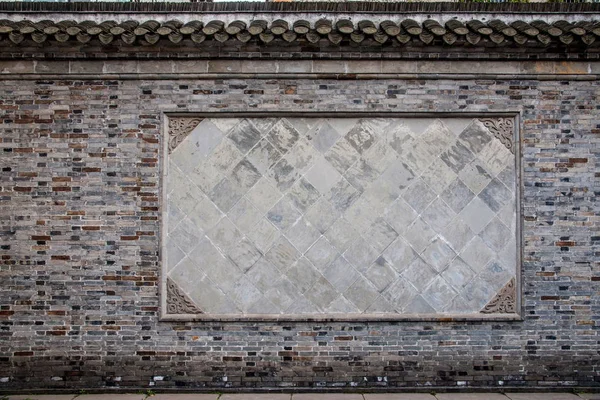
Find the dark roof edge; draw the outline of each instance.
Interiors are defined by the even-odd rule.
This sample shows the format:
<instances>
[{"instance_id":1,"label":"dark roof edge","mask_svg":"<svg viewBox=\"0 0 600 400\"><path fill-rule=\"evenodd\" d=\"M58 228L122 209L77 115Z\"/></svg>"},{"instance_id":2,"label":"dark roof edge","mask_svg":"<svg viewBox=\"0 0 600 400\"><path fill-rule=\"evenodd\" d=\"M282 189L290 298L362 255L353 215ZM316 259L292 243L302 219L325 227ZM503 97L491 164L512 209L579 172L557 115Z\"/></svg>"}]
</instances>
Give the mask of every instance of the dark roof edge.
<instances>
[{"instance_id":1,"label":"dark roof edge","mask_svg":"<svg viewBox=\"0 0 600 400\"><path fill-rule=\"evenodd\" d=\"M441 13L446 12L495 13L569 13L600 12L600 3L490 3L406 2L230 2L169 3L165 2L139 3L107 2L74 2L70 3L56 2L0 2L0 12L26 13L31 12L68 12L73 13L84 12L113 13L126 12L155 13L234 12L267 12L282 13L305 12L327 12L348 13L352 12L369 13Z\"/></svg>"}]
</instances>

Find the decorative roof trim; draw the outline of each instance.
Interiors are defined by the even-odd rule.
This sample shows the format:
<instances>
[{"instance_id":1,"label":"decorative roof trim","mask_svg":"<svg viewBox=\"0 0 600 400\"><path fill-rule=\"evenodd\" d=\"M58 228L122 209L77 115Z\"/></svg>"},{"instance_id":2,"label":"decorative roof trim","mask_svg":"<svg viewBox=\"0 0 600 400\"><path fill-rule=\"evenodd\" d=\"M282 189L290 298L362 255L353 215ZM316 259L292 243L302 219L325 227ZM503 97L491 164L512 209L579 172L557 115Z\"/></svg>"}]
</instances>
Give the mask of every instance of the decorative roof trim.
<instances>
[{"instance_id":1,"label":"decorative roof trim","mask_svg":"<svg viewBox=\"0 0 600 400\"><path fill-rule=\"evenodd\" d=\"M268 21L262 19L225 21L216 19L194 20L184 23L176 19L160 22L154 20L117 22L113 20L77 22L73 20L50 21L10 20L0 20L0 48L31 41L38 44L71 42L84 44L93 43L104 45L150 45L187 43L193 45L213 43L214 45L258 43L262 46L273 44L299 43L310 47L329 42L334 45L360 44L364 42L370 46L397 47L399 51L404 47L418 47L447 46L468 48L483 46L500 50L524 47L560 49L570 53L576 53L600 43L600 21L582 20L573 23L563 20L537 20L533 21L493 19L485 22L475 19L462 20L450 19L440 22L431 18L420 22L408 18L377 20L365 19L354 21L345 18L337 19L321 18L315 21L297 18L288 20L280 18ZM52 4L79 4L75 3L47 3Z\"/></svg>"}]
</instances>

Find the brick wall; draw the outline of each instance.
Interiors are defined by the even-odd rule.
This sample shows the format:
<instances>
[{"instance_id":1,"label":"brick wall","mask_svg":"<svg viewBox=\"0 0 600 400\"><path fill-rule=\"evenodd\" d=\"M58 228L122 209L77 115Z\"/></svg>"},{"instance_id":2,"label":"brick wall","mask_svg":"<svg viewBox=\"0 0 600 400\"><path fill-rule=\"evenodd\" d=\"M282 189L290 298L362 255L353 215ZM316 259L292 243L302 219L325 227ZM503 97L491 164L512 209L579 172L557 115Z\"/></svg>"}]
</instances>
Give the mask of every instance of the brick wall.
<instances>
[{"instance_id":1,"label":"brick wall","mask_svg":"<svg viewBox=\"0 0 600 400\"><path fill-rule=\"evenodd\" d=\"M58 80L1 80L0 85L2 173L0 215L2 230L0 281L0 390L23 388L139 387L218 388L312 387L523 386L599 386L598 320L600 315L598 206L600 122L596 111L600 88L598 81L501 79L475 80L380 79L376 80L290 79L140 80L81 80L74 76ZM523 322L249 323L159 322L159 159L164 112L274 111L338 111L437 111L450 112L517 111L521 114L524 255L522 276Z\"/></svg>"}]
</instances>

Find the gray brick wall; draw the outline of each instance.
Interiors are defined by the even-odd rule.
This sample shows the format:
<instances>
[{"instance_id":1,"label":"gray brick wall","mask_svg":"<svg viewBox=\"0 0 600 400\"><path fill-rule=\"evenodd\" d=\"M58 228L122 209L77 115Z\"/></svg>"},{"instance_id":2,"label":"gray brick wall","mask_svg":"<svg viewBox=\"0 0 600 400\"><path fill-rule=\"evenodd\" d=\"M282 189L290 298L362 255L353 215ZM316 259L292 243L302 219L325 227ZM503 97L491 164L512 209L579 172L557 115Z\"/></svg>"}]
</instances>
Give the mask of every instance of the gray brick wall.
<instances>
[{"instance_id":1,"label":"gray brick wall","mask_svg":"<svg viewBox=\"0 0 600 400\"><path fill-rule=\"evenodd\" d=\"M143 387L214 388L315 387L528 386L600 386L598 322L600 318L598 205L600 123L595 102L600 95L599 81L485 80L332 80L324 79L112 80L0 80L1 189L0 390L19 388ZM503 322L237 323L159 322L159 159L163 112L278 111L339 111L438 111L449 112L520 111L523 160L523 321Z\"/></svg>"}]
</instances>

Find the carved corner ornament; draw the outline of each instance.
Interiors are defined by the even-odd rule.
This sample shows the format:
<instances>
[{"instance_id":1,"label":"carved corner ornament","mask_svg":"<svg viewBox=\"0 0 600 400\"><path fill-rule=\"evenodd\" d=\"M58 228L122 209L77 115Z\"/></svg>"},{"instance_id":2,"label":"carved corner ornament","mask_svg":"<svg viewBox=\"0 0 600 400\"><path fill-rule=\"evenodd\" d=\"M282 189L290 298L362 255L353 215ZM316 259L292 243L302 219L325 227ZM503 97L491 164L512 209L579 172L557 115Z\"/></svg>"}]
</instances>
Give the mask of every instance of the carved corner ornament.
<instances>
[{"instance_id":1,"label":"carved corner ornament","mask_svg":"<svg viewBox=\"0 0 600 400\"><path fill-rule=\"evenodd\" d=\"M170 314L199 314L203 313L193 302L171 279L167 278L167 312Z\"/></svg>"},{"instance_id":2,"label":"carved corner ornament","mask_svg":"<svg viewBox=\"0 0 600 400\"><path fill-rule=\"evenodd\" d=\"M168 130L169 130L168 135L169 139L168 146L169 155L193 130L194 130L203 119L201 118L179 117L169 117Z\"/></svg>"},{"instance_id":3,"label":"carved corner ornament","mask_svg":"<svg viewBox=\"0 0 600 400\"><path fill-rule=\"evenodd\" d=\"M480 118L479 121L483 123L486 128L510 151L514 154L514 119L502 117L503 118Z\"/></svg>"},{"instance_id":4,"label":"carved corner ornament","mask_svg":"<svg viewBox=\"0 0 600 400\"><path fill-rule=\"evenodd\" d=\"M480 312L483 313L516 313L516 280L513 276L510 281L506 283L504 287L498 291L494 298L488 302Z\"/></svg>"}]
</instances>

